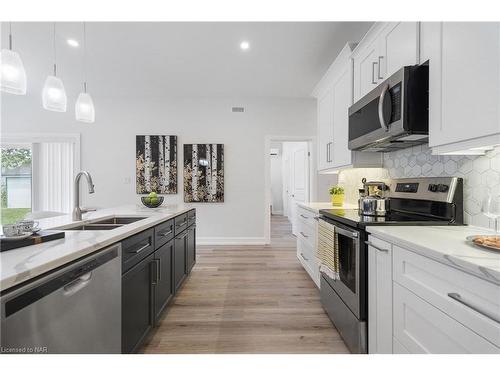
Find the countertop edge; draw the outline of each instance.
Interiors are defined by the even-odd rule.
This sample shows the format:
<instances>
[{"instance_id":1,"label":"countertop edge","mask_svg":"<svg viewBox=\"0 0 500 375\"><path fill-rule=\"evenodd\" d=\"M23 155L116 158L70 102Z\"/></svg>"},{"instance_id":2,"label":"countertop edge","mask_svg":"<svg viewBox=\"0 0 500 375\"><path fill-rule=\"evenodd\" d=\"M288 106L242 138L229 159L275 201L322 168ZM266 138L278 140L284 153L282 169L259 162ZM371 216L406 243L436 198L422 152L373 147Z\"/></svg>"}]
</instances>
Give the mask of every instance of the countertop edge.
<instances>
[{"instance_id":1,"label":"countertop edge","mask_svg":"<svg viewBox=\"0 0 500 375\"><path fill-rule=\"evenodd\" d=\"M413 252L436 261L440 263L454 268L480 278L497 285L500 285L500 272L491 268L482 270L483 267L467 261L452 254L445 254L429 247L417 244L386 233L383 233L377 230L377 226L367 226L366 231L371 235L382 240L389 242Z\"/></svg>"}]
</instances>

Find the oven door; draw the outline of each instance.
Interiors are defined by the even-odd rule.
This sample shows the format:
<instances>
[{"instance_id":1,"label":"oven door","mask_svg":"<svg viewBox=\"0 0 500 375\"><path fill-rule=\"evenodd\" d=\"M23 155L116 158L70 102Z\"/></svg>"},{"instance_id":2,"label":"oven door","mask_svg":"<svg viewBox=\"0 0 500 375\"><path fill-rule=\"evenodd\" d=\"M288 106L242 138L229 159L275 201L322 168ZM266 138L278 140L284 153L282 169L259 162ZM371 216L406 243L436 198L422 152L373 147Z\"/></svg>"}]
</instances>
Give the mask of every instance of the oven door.
<instances>
[{"instance_id":1,"label":"oven door","mask_svg":"<svg viewBox=\"0 0 500 375\"><path fill-rule=\"evenodd\" d=\"M357 318L360 319L362 314L360 314L360 295L361 281L360 275L361 271L360 266L361 262L360 255L362 243L360 239L361 233L354 229L335 225L335 240L338 247L339 265L339 279L331 283L336 292Z\"/></svg>"},{"instance_id":2,"label":"oven door","mask_svg":"<svg viewBox=\"0 0 500 375\"><path fill-rule=\"evenodd\" d=\"M404 115L403 111L404 107L405 74L407 69L403 68L390 77L373 90L366 95L349 108L349 140L348 147L352 150L360 150L376 143L399 136L405 132L403 119Z\"/></svg>"}]
</instances>

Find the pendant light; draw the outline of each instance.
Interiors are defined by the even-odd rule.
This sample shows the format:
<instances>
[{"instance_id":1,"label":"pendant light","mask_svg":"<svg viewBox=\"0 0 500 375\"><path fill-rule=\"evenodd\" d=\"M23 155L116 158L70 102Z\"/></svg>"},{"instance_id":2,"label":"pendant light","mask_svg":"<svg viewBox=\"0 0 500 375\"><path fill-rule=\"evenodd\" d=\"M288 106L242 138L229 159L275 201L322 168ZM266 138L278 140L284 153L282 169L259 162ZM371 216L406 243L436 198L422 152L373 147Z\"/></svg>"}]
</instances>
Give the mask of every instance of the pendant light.
<instances>
[{"instance_id":1,"label":"pendant light","mask_svg":"<svg viewBox=\"0 0 500 375\"><path fill-rule=\"evenodd\" d=\"M75 104L75 117L77 121L89 123L95 123L95 110L92 98L87 92L86 50L86 25L84 21L83 26L83 70L84 80L83 85L84 91L80 93L77 100Z\"/></svg>"},{"instance_id":2,"label":"pendant light","mask_svg":"<svg viewBox=\"0 0 500 375\"><path fill-rule=\"evenodd\" d=\"M43 88L42 95L43 107L48 110L52 111L61 112L66 112L67 102L67 98L64 86L60 78L57 77L56 52L56 25L54 21L53 28L53 50L54 56L53 75L47 77Z\"/></svg>"},{"instance_id":3,"label":"pendant light","mask_svg":"<svg viewBox=\"0 0 500 375\"><path fill-rule=\"evenodd\" d=\"M26 74L23 63L18 53L12 50L12 37L11 22L9 22L9 49L1 49L0 54L0 90L7 93L18 95L26 95L27 83Z\"/></svg>"}]
</instances>

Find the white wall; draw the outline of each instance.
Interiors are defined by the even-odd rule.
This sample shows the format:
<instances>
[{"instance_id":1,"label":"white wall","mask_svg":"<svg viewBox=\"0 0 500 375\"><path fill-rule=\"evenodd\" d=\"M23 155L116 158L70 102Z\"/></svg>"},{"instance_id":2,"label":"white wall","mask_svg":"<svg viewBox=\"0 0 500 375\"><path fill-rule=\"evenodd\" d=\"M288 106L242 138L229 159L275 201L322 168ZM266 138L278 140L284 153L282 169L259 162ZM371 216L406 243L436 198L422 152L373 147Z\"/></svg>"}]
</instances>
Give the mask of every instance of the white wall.
<instances>
[{"instance_id":1,"label":"white wall","mask_svg":"<svg viewBox=\"0 0 500 375\"><path fill-rule=\"evenodd\" d=\"M316 132L316 112L315 101L311 99L210 99L196 98L188 99L148 98L94 98L96 109L96 123L91 125L75 122L73 108L74 98L68 98L68 113L56 113L43 110L39 96L26 96L2 95L2 133L23 132L48 132L81 133L81 166L92 174L96 189L96 193L90 196L83 192L83 205L108 207L140 201L135 192L135 135L140 134L178 135L178 164L183 165L182 147L183 143L223 143L225 147L225 202L220 204L192 204L198 211L198 235L201 240L244 242L263 242L265 205L264 177L265 135L314 136ZM166 203L179 203L183 201L182 169L179 167L178 194L166 197ZM245 113L231 113L231 106L245 106Z\"/></svg>"},{"instance_id":2,"label":"white wall","mask_svg":"<svg viewBox=\"0 0 500 375\"><path fill-rule=\"evenodd\" d=\"M282 156L282 147L281 143L272 143L270 148L278 150L278 155L270 155L271 183L271 196L272 214L279 215L283 215L283 179Z\"/></svg>"}]
</instances>

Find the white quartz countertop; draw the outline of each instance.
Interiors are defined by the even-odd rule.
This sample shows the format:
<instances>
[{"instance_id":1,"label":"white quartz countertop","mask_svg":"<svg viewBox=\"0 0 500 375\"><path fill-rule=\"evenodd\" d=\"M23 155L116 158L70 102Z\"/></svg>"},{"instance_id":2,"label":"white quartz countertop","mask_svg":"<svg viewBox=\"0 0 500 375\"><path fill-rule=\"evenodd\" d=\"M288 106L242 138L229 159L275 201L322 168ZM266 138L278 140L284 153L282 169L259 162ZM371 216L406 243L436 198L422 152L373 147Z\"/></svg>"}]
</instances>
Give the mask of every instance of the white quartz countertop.
<instances>
[{"instance_id":1,"label":"white quartz countertop","mask_svg":"<svg viewBox=\"0 0 500 375\"><path fill-rule=\"evenodd\" d=\"M367 231L376 237L385 240L443 263L476 275L484 279L500 284L500 252L484 249L466 242L466 236L481 234L492 235L493 231L483 228L471 226L368 226Z\"/></svg>"},{"instance_id":2,"label":"white quartz countertop","mask_svg":"<svg viewBox=\"0 0 500 375\"><path fill-rule=\"evenodd\" d=\"M298 206L318 214L319 210L326 209L331 209L335 208L342 209L353 209L358 207L355 205L350 204L346 203L341 206L333 206L331 202L297 202Z\"/></svg>"},{"instance_id":3,"label":"white quartz countertop","mask_svg":"<svg viewBox=\"0 0 500 375\"><path fill-rule=\"evenodd\" d=\"M81 223L118 216L127 216L146 217L146 219L137 221L112 230L66 231L65 238L35 245L5 251L0 253L0 291L4 290L47 272L126 238L156 225L164 221L190 210L192 208L182 205L168 205L153 209L137 205L131 205L99 210L83 215L83 221L72 222L71 215L67 215L38 220L42 229L61 229Z\"/></svg>"}]
</instances>

